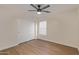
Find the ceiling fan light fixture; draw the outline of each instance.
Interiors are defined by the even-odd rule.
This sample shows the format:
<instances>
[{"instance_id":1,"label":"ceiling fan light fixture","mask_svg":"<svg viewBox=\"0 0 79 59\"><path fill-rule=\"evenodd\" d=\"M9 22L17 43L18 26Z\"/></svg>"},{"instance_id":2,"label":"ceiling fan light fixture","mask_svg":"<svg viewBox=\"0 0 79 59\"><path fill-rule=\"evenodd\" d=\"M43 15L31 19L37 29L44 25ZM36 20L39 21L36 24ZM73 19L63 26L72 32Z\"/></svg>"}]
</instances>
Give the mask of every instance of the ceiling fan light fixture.
<instances>
[{"instance_id":1,"label":"ceiling fan light fixture","mask_svg":"<svg viewBox=\"0 0 79 59\"><path fill-rule=\"evenodd\" d=\"M37 12L37 14L43 14L41 12Z\"/></svg>"}]
</instances>

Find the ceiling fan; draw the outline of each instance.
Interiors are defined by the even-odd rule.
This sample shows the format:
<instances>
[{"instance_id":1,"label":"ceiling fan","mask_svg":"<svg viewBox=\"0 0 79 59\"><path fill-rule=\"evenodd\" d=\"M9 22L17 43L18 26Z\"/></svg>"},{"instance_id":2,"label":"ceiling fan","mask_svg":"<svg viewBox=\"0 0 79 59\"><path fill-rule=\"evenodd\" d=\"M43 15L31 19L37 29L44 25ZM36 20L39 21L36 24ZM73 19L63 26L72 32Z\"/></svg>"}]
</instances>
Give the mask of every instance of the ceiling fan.
<instances>
[{"instance_id":1,"label":"ceiling fan","mask_svg":"<svg viewBox=\"0 0 79 59\"><path fill-rule=\"evenodd\" d=\"M38 13L36 14L41 14L42 12L49 13L51 12L49 11L44 10L49 7L51 6L49 5L47 5L43 7L42 6L41 4L36 5L32 4L30 4L32 7L36 9L37 10L27 10L29 11L33 11Z\"/></svg>"}]
</instances>

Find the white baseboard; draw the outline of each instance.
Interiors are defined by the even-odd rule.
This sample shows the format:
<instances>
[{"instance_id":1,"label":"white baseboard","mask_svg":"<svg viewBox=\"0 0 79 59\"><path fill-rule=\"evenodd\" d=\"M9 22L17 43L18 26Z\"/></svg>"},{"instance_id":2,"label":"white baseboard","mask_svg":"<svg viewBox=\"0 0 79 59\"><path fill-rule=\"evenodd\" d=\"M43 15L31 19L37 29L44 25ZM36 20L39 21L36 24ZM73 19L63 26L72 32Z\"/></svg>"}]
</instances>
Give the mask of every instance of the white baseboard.
<instances>
[{"instance_id":1,"label":"white baseboard","mask_svg":"<svg viewBox=\"0 0 79 59\"><path fill-rule=\"evenodd\" d=\"M9 48L17 46L21 43L26 42L32 40L31 38L30 40L19 42L18 43L6 46L7 47L0 48L0 50L4 50Z\"/></svg>"},{"instance_id":2,"label":"white baseboard","mask_svg":"<svg viewBox=\"0 0 79 59\"><path fill-rule=\"evenodd\" d=\"M61 42L49 40L43 39L41 40L46 40L47 41L56 43L60 44L71 47L76 48L79 50L78 48L79 46L78 45L74 45Z\"/></svg>"},{"instance_id":3,"label":"white baseboard","mask_svg":"<svg viewBox=\"0 0 79 59\"><path fill-rule=\"evenodd\" d=\"M29 41L34 40L32 39L28 39L30 40L19 41L18 44Z\"/></svg>"},{"instance_id":4,"label":"white baseboard","mask_svg":"<svg viewBox=\"0 0 79 59\"><path fill-rule=\"evenodd\" d=\"M19 43L11 45L1 48L0 49L0 50L4 50L10 48L18 45Z\"/></svg>"}]
</instances>

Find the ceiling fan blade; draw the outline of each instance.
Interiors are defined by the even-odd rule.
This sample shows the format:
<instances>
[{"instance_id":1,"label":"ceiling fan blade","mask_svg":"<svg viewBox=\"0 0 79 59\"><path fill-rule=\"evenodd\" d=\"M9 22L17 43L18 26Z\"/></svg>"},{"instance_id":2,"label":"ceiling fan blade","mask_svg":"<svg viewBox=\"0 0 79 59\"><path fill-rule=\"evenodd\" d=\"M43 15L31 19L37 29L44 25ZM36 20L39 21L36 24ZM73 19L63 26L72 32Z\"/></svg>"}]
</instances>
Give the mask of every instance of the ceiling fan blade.
<instances>
[{"instance_id":1,"label":"ceiling fan blade","mask_svg":"<svg viewBox=\"0 0 79 59\"><path fill-rule=\"evenodd\" d=\"M30 5L36 9L38 9L35 5L31 4Z\"/></svg>"},{"instance_id":2,"label":"ceiling fan blade","mask_svg":"<svg viewBox=\"0 0 79 59\"><path fill-rule=\"evenodd\" d=\"M51 6L49 5L46 6L40 9L42 9L42 10L47 8Z\"/></svg>"},{"instance_id":3,"label":"ceiling fan blade","mask_svg":"<svg viewBox=\"0 0 79 59\"><path fill-rule=\"evenodd\" d=\"M41 11L43 12L50 13L50 11Z\"/></svg>"},{"instance_id":4,"label":"ceiling fan blade","mask_svg":"<svg viewBox=\"0 0 79 59\"><path fill-rule=\"evenodd\" d=\"M38 11L36 10L27 10L30 11Z\"/></svg>"}]
</instances>

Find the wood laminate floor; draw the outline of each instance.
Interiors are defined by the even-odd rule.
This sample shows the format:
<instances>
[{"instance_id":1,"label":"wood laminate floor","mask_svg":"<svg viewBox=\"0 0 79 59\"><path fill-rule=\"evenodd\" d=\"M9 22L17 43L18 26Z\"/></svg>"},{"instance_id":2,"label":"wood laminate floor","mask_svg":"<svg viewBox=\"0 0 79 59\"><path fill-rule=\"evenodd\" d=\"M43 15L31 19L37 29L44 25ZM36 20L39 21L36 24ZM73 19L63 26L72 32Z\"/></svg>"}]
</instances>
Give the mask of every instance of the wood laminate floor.
<instances>
[{"instance_id":1,"label":"wood laminate floor","mask_svg":"<svg viewBox=\"0 0 79 59\"><path fill-rule=\"evenodd\" d=\"M26 42L20 44L14 47L1 51L1 52L5 52L9 54L10 55L78 55L78 50L75 48L70 47L62 45L55 43L42 40L39 39L35 40L36 39Z\"/></svg>"}]
</instances>

